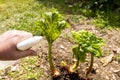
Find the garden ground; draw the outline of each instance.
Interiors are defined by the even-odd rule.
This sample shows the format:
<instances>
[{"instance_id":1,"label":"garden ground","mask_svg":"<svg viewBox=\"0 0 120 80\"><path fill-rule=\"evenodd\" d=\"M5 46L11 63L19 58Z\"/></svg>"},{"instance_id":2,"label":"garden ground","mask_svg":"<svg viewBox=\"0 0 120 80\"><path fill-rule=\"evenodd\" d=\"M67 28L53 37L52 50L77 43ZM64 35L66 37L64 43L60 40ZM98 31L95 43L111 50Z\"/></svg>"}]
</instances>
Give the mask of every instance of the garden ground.
<instances>
[{"instance_id":1,"label":"garden ground","mask_svg":"<svg viewBox=\"0 0 120 80\"><path fill-rule=\"evenodd\" d=\"M70 64L75 61L74 60L72 57L72 46L74 46L75 45L72 40L71 35L71 30L87 30L92 32L99 36L104 38L105 39L107 44L105 45L107 46L103 47L104 55L103 54L102 58L95 58L94 68L94 72L90 74L90 78L93 78L93 80L119 80L120 78L120 65L119 57L118 57L120 53L120 39L118 38L120 35L120 34L119 30L114 29L112 30L105 30L101 31L93 26L91 25L79 25L77 26L73 26L72 28L64 30L63 32L59 39L55 41L54 45L53 46L53 51L54 63L56 64L56 68L58 66L60 66L60 62L63 61L67 62L67 64ZM43 67L44 71L44 75L45 74L47 74L45 78L45 75L42 78L41 76L41 80L43 79L46 80L50 80L50 77L47 77L47 75L50 75L49 70L48 63L46 63L47 61L47 44L45 40L43 40L40 45L41 47L40 51L41 53L40 62L40 66ZM89 55L86 57L88 57L86 61L88 62L84 63L81 63L80 68L79 67L78 71L82 77L83 75L84 77L85 71L89 65L88 63L90 62ZM44 58L43 62L41 61L44 56L45 60ZM112 56L113 55L115 56Z\"/></svg>"}]
</instances>

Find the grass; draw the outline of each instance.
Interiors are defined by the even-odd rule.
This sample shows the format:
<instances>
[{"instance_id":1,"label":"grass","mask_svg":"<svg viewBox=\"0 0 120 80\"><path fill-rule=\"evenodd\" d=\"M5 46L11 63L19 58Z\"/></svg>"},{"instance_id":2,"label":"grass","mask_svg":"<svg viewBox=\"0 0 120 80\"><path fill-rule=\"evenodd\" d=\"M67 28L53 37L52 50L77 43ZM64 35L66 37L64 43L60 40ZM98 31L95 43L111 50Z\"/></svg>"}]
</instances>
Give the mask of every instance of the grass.
<instances>
[{"instance_id":1,"label":"grass","mask_svg":"<svg viewBox=\"0 0 120 80\"><path fill-rule=\"evenodd\" d=\"M41 70L38 66L37 68L38 64L38 59L35 57L28 57L23 59L19 62L20 63L16 65L17 67L15 71L14 71L10 68L5 69L7 70L2 70L0 75L0 77L1 75L0 80L4 80L2 79L7 80L26 80L30 79L39 80L39 77L43 75L43 73L42 68Z\"/></svg>"},{"instance_id":2,"label":"grass","mask_svg":"<svg viewBox=\"0 0 120 80\"><path fill-rule=\"evenodd\" d=\"M92 22L89 24L92 24L102 29L106 29L119 28L120 30L120 6L117 7L119 8L112 8L115 10L112 10L108 8L106 10L106 6L102 11L100 8L94 8L96 9L92 8L93 9L89 8L92 7L93 3L89 3L89 2L93 2L88 0L88 2L85 0L86 1L78 0L59 0L61 1L57 0L38 0L47 7L51 6L51 5L56 8L62 13L68 16L69 14L70 19L72 16L72 23L73 21L76 25L76 22L81 24L82 23L83 25L85 21L80 18L81 15L83 17L81 18L86 18L87 16L87 20L88 19Z\"/></svg>"},{"instance_id":3,"label":"grass","mask_svg":"<svg viewBox=\"0 0 120 80\"><path fill-rule=\"evenodd\" d=\"M105 28L109 29L114 28L119 28L120 30L120 22L119 24L120 20L120 16L119 13L114 12L110 11L106 12L107 13L98 11L96 14L98 15L92 19L92 23L96 26L101 28Z\"/></svg>"},{"instance_id":4,"label":"grass","mask_svg":"<svg viewBox=\"0 0 120 80\"><path fill-rule=\"evenodd\" d=\"M16 0L18 1L14 0L8 0L10 1L5 0L1 1L3 0L1 0L0 3L0 28L1 28L0 33L1 33L7 30L12 29L16 29L29 31L35 34L39 34L37 31L37 33L35 32L36 30L35 26L36 28L35 22L40 19L41 16L40 16L42 12L49 11L51 8L50 9L46 7L38 1L32 0Z\"/></svg>"},{"instance_id":5,"label":"grass","mask_svg":"<svg viewBox=\"0 0 120 80\"><path fill-rule=\"evenodd\" d=\"M30 32L32 32L34 34L39 35L39 34L36 29L36 24L35 26L36 21L40 19L41 16L40 16L42 12L48 11L52 9L46 7L38 1L34 0L0 0L0 34L8 30L15 29L24 30ZM40 76L44 75L43 74L43 70L36 66L40 64L38 64L38 58L36 57L28 57L26 58L25 58L21 60L20 61L18 65L19 65L18 68L20 69L13 71L12 72L10 68L9 68L5 70L0 71L0 80L26 80L30 79L39 80Z\"/></svg>"},{"instance_id":6,"label":"grass","mask_svg":"<svg viewBox=\"0 0 120 80\"><path fill-rule=\"evenodd\" d=\"M72 22L76 24L79 23L81 24L82 22L84 25L85 20L83 20L87 15L88 19L91 19L92 23L90 24L93 24L98 27L103 28L119 28L120 26L120 17L118 12L114 12L110 11L106 13L98 11L97 12L96 10L94 14L93 12L95 11L85 9L86 8L81 7L82 3L81 2L75 3L72 4L70 1L66 0L59 0L61 1L53 0L20 0L8 0L10 1L4 0L0 0L0 29L1 27L0 33L1 33L7 30L12 29L16 29L29 31L36 35L40 35L40 34L37 27L36 26L36 21L40 19L41 18L40 14L46 11L50 11L52 8L53 7L57 9L58 9L58 11L68 17L70 17L71 21ZM98 15L95 17L90 17L94 15ZM72 0L71 0L71 1L75 2Z\"/></svg>"}]
</instances>

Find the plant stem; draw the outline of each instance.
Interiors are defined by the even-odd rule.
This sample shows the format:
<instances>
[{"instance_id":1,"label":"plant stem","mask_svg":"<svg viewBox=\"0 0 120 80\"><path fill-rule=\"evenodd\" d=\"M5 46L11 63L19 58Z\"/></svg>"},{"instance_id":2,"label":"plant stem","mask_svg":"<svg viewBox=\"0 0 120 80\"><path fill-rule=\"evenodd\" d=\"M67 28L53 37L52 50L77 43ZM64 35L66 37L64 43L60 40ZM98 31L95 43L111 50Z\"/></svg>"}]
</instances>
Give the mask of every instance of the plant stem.
<instances>
[{"instance_id":1,"label":"plant stem","mask_svg":"<svg viewBox=\"0 0 120 80\"><path fill-rule=\"evenodd\" d=\"M91 60L90 65L86 73L86 78L88 78L88 76L92 69L94 60L94 56L95 55L91 54Z\"/></svg>"},{"instance_id":2,"label":"plant stem","mask_svg":"<svg viewBox=\"0 0 120 80\"><path fill-rule=\"evenodd\" d=\"M78 58L77 57L77 62L75 64L75 69L77 69L78 68L80 59ZM78 48L78 53L76 54L79 54L80 49L80 45L79 43L77 50Z\"/></svg>"},{"instance_id":3,"label":"plant stem","mask_svg":"<svg viewBox=\"0 0 120 80\"><path fill-rule=\"evenodd\" d=\"M76 61L74 69L76 70L78 68L79 64L79 60L77 60L77 63Z\"/></svg>"},{"instance_id":4,"label":"plant stem","mask_svg":"<svg viewBox=\"0 0 120 80\"><path fill-rule=\"evenodd\" d=\"M79 60L77 60L73 65L69 67L69 72L75 72L79 65Z\"/></svg>"},{"instance_id":5,"label":"plant stem","mask_svg":"<svg viewBox=\"0 0 120 80\"><path fill-rule=\"evenodd\" d=\"M54 66L52 60L52 43L48 43L49 50L48 51L48 56L50 68L53 73L54 71Z\"/></svg>"}]
</instances>

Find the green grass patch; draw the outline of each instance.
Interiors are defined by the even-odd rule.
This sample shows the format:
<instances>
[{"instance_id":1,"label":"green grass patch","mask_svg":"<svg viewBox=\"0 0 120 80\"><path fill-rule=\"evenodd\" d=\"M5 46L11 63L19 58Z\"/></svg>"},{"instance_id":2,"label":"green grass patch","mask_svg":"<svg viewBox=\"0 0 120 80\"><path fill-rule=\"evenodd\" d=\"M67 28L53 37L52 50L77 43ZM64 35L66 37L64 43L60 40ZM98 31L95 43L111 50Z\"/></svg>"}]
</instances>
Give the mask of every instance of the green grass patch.
<instances>
[{"instance_id":1,"label":"green grass patch","mask_svg":"<svg viewBox=\"0 0 120 80\"><path fill-rule=\"evenodd\" d=\"M41 12L42 13L46 11L48 11L52 8L48 7L50 8L44 6L43 4L38 1L34 0L12 0L6 1L8 0L2 0L4 1L0 1L0 13L1 11L0 16L0 29L1 27L0 33L1 33L7 30L14 29L24 30L34 33L32 34L36 34L40 35L39 34L36 30L37 30L36 27L35 23L37 23L35 22L41 18L40 14L41 16Z\"/></svg>"},{"instance_id":2,"label":"green grass patch","mask_svg":"<svg viewBox=\"0 0 120 80\"><path fill-rule=\"evenodd\" d=\"M8 80L6 79L13 80L32 80L30 79L35 80L39 80L39 79L43 74L43 70L40 68L36 66L40 65L38 63L38 59L35 57L28 57L26 58L25 58L21 60L20 61L18 64L16 64L17 67L15 71L12 71L11 68L7 68L6 70L2 70L0 75L0 77L1 75L0 80Z\"/></svg>"},{"instance_id":3,"label":"green grass patch","mask_svg":"<svg viewBox=\"0 0 120 80\"><path fill-rule=\"evenodd\" d=\"M35 35L39 35L39 32L36 27L36 21L38 21L41 17L41 13L48 11L52 10L51 9L49 6L49 8L45 6L40 2L36 0L0 0L0 34L8 30L14 29L23 30L30 32L31 32ZM27 57L29 58L25 58L21 60L20 61L18 65L19 65L18 67L19 69L15 71L11 71L11 69L9 68L5 70L0 71L1 75L0 73L0 80L31 80L29 79L35 80L39 80L39 79L43 74L42 68L41 70L40 67L37 67L38 63L38 58L36 57Z\"/></svg>"}]
</instances>

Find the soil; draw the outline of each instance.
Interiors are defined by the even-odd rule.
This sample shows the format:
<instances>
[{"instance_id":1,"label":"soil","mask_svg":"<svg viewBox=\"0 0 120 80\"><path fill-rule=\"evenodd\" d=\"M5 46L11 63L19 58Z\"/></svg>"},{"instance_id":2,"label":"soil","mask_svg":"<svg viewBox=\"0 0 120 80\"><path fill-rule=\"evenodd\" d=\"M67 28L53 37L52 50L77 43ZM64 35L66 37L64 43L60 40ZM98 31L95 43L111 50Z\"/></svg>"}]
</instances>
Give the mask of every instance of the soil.
<instances>
[{"instance_id":1,"label":"soil","mask_svg":"<svg viewBox=\"0 0 120 80\"><path fill-rule=\"evenodd\" d=\"M41 69L42 67L44 71L44 75L39 79L42 80L85 80L84 78L86 69L89 67L90 57L90 55L87 55L87 58L85 63L81 63L77 71L76 72L71 74L67 72L67 70L62 67L60 67L60 63L61 61L65 61L68 65L73 64L73 63L75 60L72 56L72 48L75 44L72 39L71 35L71 31L74 30L78 31L79 30L87 30L92 32L99 36L104 38L106 41L106 46L103 47L103 53L104 53L102 57L103 58L110 55L110 54L114 54L114 56L110 62L106 65L103 65L102 61L101 63L101 58L99 58L95 57L93 68L93 69L89 75L89 79L92 80L120 80L120 59L117 58L118 55L120 55L120 31L116 29L108 30L103 30L99 29L92 25L83 25L80 24L72 26L72 27L65 30L63 32L59 38L54 42L53 47L53 61L58 70L62 73L61 74L59 77L55 78L51 77L51 75L48 62L47 55L48 45L47 47L47 42L46 40L42 40L40 44L39 43L40 49L38 49L39 55L39 62Z\"/></svg>"},{"instance_id":2,"label":"soil","mask_svg":"<svg viewBox=\"0 0 120 80\"><path fill-rule=\"evenodd\" d=\"M89 79L86 79L81 76L80 75L81 72L75 72L71 73L68 71L68 67L59 66L60 74L59 76L52 77L52 80L93 80L88 78Z\"/></svg>"}]
</instances>

